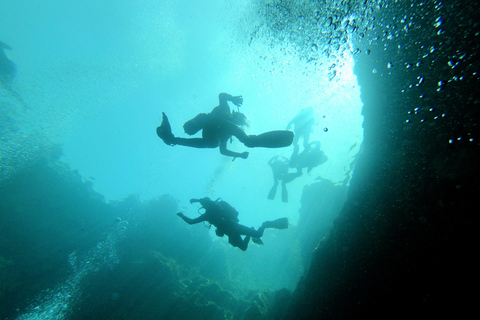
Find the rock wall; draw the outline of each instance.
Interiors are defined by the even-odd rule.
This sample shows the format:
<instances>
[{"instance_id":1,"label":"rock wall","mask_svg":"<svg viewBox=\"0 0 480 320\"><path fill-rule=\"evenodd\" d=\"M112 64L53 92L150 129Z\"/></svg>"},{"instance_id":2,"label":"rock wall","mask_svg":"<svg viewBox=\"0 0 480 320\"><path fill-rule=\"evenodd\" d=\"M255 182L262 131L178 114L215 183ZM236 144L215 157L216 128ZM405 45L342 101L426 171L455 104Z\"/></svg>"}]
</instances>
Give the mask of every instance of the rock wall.
<instances>
[{"instance_id":1,"label":"rock wall","mask_svg":"<svg viewBox=\"0 0 480 320\"><path fill-rule=\"evenodd\" d=\"M329 236L319 244L312 258L312 266L296 290L287 319L316 319L377 318L450 315L458 317L474 312L475 298L471 291L479 284L478 265L475 258L479 217L474 213L479 192L479 137L478 132L479 106L478 54L479 50L478 5L471 1L429 2L392 2L383 9L374 29L370 30L362 49L363 53L357 56L355 72L361 86L365 135L346 203Z\"/></svg>"}]
</instances>

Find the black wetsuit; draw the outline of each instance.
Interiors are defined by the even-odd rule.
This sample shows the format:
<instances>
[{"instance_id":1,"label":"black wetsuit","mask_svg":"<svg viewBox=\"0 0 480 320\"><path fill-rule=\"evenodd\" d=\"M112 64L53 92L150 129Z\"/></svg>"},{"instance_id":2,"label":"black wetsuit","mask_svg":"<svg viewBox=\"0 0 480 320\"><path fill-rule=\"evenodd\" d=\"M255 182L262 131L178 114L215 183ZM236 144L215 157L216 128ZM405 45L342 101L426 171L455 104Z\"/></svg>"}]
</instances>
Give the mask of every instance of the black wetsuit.
<instances>
[{"instance_id":1,"label":"black wetsuit","mask_svg":"<svg viewBox=\"0 0 480 320\"><path fill-rule=\"evenodd\" d=\"M235 212L237 211L227 203L221 200L213 201L210 198L206 197L199 199L191 199L189 203L199 202L205 210L205 213L196 218L192 219L185 216L181 213L176 214L189 224L195 224L206 221L217 228L216 231L217 236L222 237L227 234L228 240L231 245L239 248L244 251L248 248L248 244L251 238L252 238L254 242L261 244L262 243L260 239L263 235L265 228L274 228L283 229L288 227L288 220L284 218L273 221L265 221L257 231L253 227L249 227L239 224L235 213L230 212L233 210ZM245 236L244 240L241 236Z\"/></svg>"},{"instance_id":2,"label":"black wetsuit","mask_svg":"<svg viewBox=\"0 0 480 320\"><path fill-rule=\"evenodd\" d=\"M238 153L227 149L227 142L232 136L235 137L246 146L250 148L258 147L273 148L285 147L291 145L294 135L292 131L282 130L272 131L257 135L247 135L236 121L234 115L230 111L227 100L239 106L243 101L242 96L232 96L223 92L219 96L219 106L215 107L209 114L202 113L198 115L184 124L184 129L187 134L192 135L202 130L202 138L186 138L176 137L172 134L169 122L167 116L163 112L163 120L161 126L157 127L157 134L167 145L180 145L198 148L214 148L219 147L221 154L228 156L246 159L250 153L247 152Z\"/></svg>"}]
</instances>

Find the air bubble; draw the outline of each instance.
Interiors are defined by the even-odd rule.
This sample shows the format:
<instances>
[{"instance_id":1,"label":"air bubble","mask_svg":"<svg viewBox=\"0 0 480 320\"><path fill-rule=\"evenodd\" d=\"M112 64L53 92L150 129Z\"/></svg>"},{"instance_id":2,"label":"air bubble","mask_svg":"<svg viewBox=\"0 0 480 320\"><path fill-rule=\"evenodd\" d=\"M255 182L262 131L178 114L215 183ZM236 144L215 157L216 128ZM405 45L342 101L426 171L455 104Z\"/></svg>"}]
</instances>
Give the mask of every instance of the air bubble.
<instances>
[{"instance_id":1,"label":"air bubble","mask_svg":"<svg viewBox=\"0 0 480 320\"><path fill-rule=\"evenodd\" d=\"M448 64L452 69L456 67L458 64L458 62L455 62L451 60L448 62Z\"/></svg>"},{"instance_id":2,"label":"air bubble","mask_svg":"<svg viewBox=\"0 0 480 320\"><path fill-rule=\"evenodd\" d=\"M331 81L335 78L337 73L336 74L336 70L334 70L330 72L329 75L329 81Z\"/></svg>"},{"instance_id":3,"label":"air bubble","mask_svg":"<svg viewBox=\"0 0 480 320\"><path fill-rule=\"evenodd\" d=\"M393 67L393 64L390 62L387 63L387 68L389 68L389 69Z\"/></svg>"},{"instance_id":4,"label":"air bubble","mask_svg":"<svg viewBox=\"0 0 480 320\"><path fill-rule=\"evenodd\" d=\"M417 79L419 80L417 84L417 86L421 85L423 83L424 79L422 76L418 76Z\"/></svg>"},{"instance_id":5,"label":"air bubble","mask_svg":"<svg viewBox=\"0 0 480 320\"><path fill-rule=\"evenodd\" d=\"M323 132L327 132L328 130L328 128L326 126L323 130L325 131Z\"/></svg>"}]
</instances>

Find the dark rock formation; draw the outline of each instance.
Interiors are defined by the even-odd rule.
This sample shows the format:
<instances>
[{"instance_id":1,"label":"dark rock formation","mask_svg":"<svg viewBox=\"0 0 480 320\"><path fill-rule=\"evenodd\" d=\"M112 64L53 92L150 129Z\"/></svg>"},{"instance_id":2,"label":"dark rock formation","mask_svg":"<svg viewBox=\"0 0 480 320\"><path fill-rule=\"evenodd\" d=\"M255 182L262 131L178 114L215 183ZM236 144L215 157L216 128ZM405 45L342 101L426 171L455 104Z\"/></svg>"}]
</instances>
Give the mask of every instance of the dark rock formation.
<instances>
[{"instance_id":1,"label":"dark rock formation","mask_svg":"<svg viewBox=\"0 0 480 320\"><path fill-rule=\"evenodd\" d=\"M205 228L189 227L174 214L178 211L177 201L170 196L164 195L149 201L141 201L135 196L107 204L102 196L92 190L92 184L60 162L39 159L0 184L0 296L0 319L26 319L46 317L53 318L88 319L266 319L283 314L292 293L285 289L277 292L252 290L247 294L236 289L229 277L225 253L218 244L214 245Z\"/></svg>"},{"instance_id":2,"label":"dark rock formation","mask_svg":"<svg viewBox=\"0 0 480 320\"><path fill-rule=\"evenodd\" d=\"M115 217L100 195L96 194L88 184L84 183L78 174L60 166L54 170L44 160L32 164L7 181L3 181L0 187L0 232L1 236L0 247L1 259L7 262L0 265L1 282L0 295L3 302L0 311L0 318L4 318L16 308L21 307L37 293L50 287L59 279L66 276L70 270L68 259L69 254L78 249L94 246L100 239L104 231L115 223Z\"/></svg>"},{"instance_id":3,"label":"dark rock formation","mask_svg":"<svg viewBox=\"0 0 480 320\"><path fill-rule=\"evenodd\" d=\"M293 305L286 319L371 319L453 315L461 317L475 311L475 298L472 291L479 283L477 253L479 217L474 211L479 193L479 93L478 56L480 48L478 22L479 7L473 2L438 2L392 1L377 17L376 28L367 38L367 42L379 35L379 40L364 44L372 53L357 56L355 71L361 86L365 135L346 203L327 238L322 241L313 256L311 268L295 292Z\"/></svg>"}]
</instances>

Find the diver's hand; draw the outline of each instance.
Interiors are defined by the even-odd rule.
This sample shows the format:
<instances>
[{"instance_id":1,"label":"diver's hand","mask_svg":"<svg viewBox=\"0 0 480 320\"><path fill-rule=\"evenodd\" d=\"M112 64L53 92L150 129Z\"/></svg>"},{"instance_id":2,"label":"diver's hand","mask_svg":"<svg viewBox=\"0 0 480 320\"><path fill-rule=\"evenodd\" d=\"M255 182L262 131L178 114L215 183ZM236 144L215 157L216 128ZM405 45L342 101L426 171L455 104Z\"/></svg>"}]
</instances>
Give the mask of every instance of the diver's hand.
<instances>
[{"instance_id":1,"label":"diver's hand","mask_svg":"<svg viewBox=\"0 0 480 320\"><path fill-rule=\"evenodd\" d=\"M230 100L233 104L237 106L241 106L243 103L243 98L240 94L240 96L232 96L231 100Z\"/></svg>"},{"instance_id":2,"label":"diver's hand","mask_svg":"<svg viewBox=\"0 0 480 320\"><path fill-rule=\"evenodd\" d=\"M178 216L182 218L184 217L184 214L182 212L178 212L177 215Z\"/></svg>"},{"instance_id":3,"label":"diver's hand","mask_svg":"<svg viewBox=\"0 0 480 320\"><path fill-rule=\"evenodd\" d=\"M196 202L199 202L199 199L192 198L191 200L190 198L190 203L192 204Z\"/></svg>"},{"instance_id":4,"label":"diver's hand","mask_svg":"<svg viewBox=\"0 0 480 320\"><path fill-rule=\"evenodd\" d=\"M249 155L249 152L244 152L242 153L241 153L239 157L243 159L247 159Z\"/></svg>"}]
</instances>

